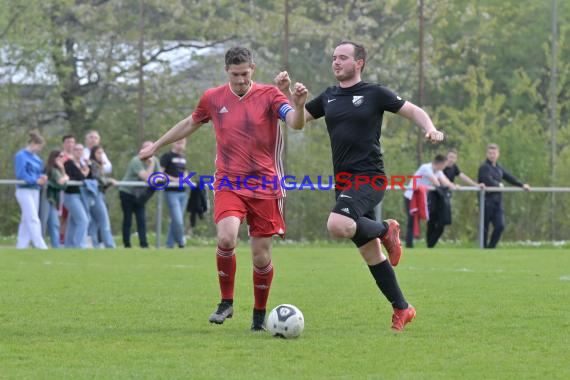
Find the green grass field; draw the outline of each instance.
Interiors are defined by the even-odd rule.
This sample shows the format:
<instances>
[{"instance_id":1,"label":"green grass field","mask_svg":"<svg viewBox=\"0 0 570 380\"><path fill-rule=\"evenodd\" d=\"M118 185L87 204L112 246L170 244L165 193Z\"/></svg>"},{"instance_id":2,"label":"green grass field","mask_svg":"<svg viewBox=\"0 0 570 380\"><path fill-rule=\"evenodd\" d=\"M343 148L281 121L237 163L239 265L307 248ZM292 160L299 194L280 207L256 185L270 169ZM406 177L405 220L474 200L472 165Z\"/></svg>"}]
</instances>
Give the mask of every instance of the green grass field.
<instances>
[{"instance_id":1,"label":"green grass field","mask_svg":"<svg viewBox=\"0 0 570 380\"><path fill-rule=\"evenodd\" d=\"M0 252L0 378L101 378L268 379L521 378L570 378L570 250L560 249L500 249L493 251L470 249L409 250L396 270L406 297L417 308L418 317L401 335L390 331L391 308L380 294L355 249L348 245L327 246L281 245L274 248L275 275L269 306L285 303L295 304L305 313L305 333L297 340L288 341L250 332L252 297L250 250L243 243L238 249L238 266L236 290L236 314L222 326L211 325L206 321L219 298L213 247L194 247L181 251L134 250L94 251L18 251L4 248Z\"/></svg>"}]
</instances>

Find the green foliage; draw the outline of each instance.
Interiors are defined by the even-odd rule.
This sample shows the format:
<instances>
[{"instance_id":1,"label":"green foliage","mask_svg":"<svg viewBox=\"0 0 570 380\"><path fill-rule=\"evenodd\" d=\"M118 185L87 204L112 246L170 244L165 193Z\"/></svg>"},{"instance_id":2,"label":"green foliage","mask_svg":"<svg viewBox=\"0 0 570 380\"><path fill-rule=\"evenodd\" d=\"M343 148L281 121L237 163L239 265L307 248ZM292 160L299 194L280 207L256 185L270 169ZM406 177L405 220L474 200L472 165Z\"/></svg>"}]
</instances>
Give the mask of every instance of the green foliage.
<instances>
[{"instance_id":1,"label":"green foliage","mask_svg":"<svg viewBox=\"0 0 570 380\"><path fill-rule=\"evenodd\" d=\"M515 175L534 186L570 186L570 81L570 50L567 43L570 30L570 2L559 1L557 126L554 177L550 165L549 95L552 61L550 51L550 1L444 0L425 3L426 110L448 137L444 146L424 145L424 161L452 146L460 151L460 168L474 179L488 142L497 142L502 148L501 162ZM39 128L49 140L45 153L58 145L62 133L76 133L80 141L86 130L99 129L106 150L114 165L114 176L120 179L130 158L138 151L137 83L139 28L139 2L128 1L34 0L9 0L0 2L0 38L2 42L0 81L0 146L0 178L13 178L12 156L24 143L26 129ZM177 0L173 1L144 0L144 12L145 138L154 139L192 111L204 89L224 83L223 52L230 45L243 44L254 49L257 65L255 80L268 83L284 65L284 1ZM316 2L289 0L290 41L288 63L293 80L304 82L315 96L335 82L330 69L331 51L340 40L351 39L363 42L369 51L364 80L382 83L410 101L416 101L418 84L418 35L417 0L350 1L327 0ZM286 169L292 175L328 176L332 171L328 136L322 120L309 124L304 132L287 132ZM332 192L290 190L287 205L288 237L295 239L326 239L325 218L333 203ZM505 195L508 223L505 239L541 238L553 228L548 217L549 199L548 195ZM386 114L381 140L387 174L406 175L415 172L417 128L401 118ZM477 232L477 200L474 194L455 194L454 201L455 224L443 238L473 240ZM188 155L191 170L205 175L214 173L215 140L211 126L205 126L189 140ZM568 240L570 201L566 195L556 196L555 238ZM174 70L163 58L176 45L196 47L186 58L190 64L184 71ZM388 191L383 206L384 215L404 219L401 193ZM120 225L120 209L114 189L107 194L114 230ZM18 215L12 191L2 191L0 198L10 215ZM0 233L13 234L17 223L17 217L0 222ZM215 233L211 222L205 234ZM149 228L154 228L154 218L149 218ZM151 203L149 215L153 215L155 202Z\"/></svg>"}]
</instances>

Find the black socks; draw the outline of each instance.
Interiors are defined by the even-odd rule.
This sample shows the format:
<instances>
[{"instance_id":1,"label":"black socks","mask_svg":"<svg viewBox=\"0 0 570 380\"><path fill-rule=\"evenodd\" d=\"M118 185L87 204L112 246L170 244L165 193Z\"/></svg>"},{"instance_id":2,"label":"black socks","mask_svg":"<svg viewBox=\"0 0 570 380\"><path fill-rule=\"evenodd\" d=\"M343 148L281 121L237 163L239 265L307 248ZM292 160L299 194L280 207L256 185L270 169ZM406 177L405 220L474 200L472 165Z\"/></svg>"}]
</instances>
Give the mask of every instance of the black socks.
<instances>
[{"instance_id":1,"label":"black socks","mask_svg":"<svg viewBox=\"0 0 570 380\"><path fill-rule=\"evenodd\" d=\"M378 265L369 266L369 269L376 282L378 287L394 308L401 309L408 309L408 304L405 300L397 281L395 273L388 260L386 260Z\"/></svg>"}]
</instances>

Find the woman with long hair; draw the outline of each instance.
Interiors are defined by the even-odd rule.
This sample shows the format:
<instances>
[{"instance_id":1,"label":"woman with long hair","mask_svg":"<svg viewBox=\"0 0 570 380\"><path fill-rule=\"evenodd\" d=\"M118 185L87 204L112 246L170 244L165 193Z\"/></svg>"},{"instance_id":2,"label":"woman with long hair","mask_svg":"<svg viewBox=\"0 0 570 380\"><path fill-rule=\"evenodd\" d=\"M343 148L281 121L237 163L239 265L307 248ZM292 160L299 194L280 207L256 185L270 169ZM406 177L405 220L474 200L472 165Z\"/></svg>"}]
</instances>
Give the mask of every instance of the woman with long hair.
<instances>
[{"instance_id":1,"label":"woman with long hair","mask_svg":"<svg viewBox=\"0 0 570 380\"><path fill-rule=\"evenodd\" d=\"M26 147L17 152L14 158L15 173L16 179L25 181L25 184L17 185L15 195L21 209L21 218L18 231L17 244L17 249L24 249L29 247L31 242L34 248L43 249L48 248L43 238L39 213L40 189L47 181L47 177L43 172L43 161L38 155L44 145L44 138L36 131L30 131L28 141Z\"/></svg>"},{"instance_id":2,"label":"woman with long hair","mask_svg":"<svg viewBox=\"0 0 570 380\"><path fill-rule=\"evenodd\" d=\"M81 196L80 186L73 185L68 185L65 190L64 199L64 204L69 213L65 235L65 248L87 248L86 241L89 219L87 211ZM83 151L83 145L77 144L73 147L72 157L64 163L65 171L71 181L83 181L89 176L89 167L81 162Z\"/></svg>"},{"instance_id":3,"label":"woman with long hair","mask_svg":"<svg viewBox=\"0 0 570 380\"><path fill-rule=\"evenodd\" d=\"M115 248L116 246L111 230L109 216L104 194L107 188L116 184L115 180L104 175L104 151L102 145L97 145L91 148L90 157L90 161L91 179L97 180L98 186L98 192L93 203L89 207L89 212L91 217L91 221L89 227L89 235L91 236L94 248L100 246L99 235L101 238L105 248Z\"/></svg>"},{"instance_id":4,"label":"woman with long hair","mask_svg":"<svg viewBox=\"0 0 570 380\"><path fill-rule=\"evenodd\" d=\"M60 248L60 219L61 197L60 197L62 190L65 190L69 176L65 173L64 162L64 152L59 150L52 150L49 155L46 167L46 173L48 178L47 187L48 212L47 227L48 233L50 237L52 248Z\"/></svg>"}]
</instances>

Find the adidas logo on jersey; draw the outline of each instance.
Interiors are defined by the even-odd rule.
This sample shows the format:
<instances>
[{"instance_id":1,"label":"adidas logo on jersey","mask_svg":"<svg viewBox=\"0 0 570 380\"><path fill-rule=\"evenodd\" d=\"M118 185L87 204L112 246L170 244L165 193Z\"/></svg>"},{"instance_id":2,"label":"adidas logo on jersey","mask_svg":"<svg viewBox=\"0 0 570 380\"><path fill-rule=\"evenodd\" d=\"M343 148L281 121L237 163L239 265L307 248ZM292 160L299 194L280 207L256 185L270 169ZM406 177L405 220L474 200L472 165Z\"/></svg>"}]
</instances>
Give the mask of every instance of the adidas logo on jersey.
<instances>
[{"instance_id":1,"label":"adidas logo on jersey","mask_svg":"<svg viewBox=\"0 0 570 380\"><path fill-rule=\"evenodd\" d=\"M344 213L350 214L350 212L349 208L342 208L341 211L346 212Z\"/></svg>"},{"instance_id":2,"label":"adidas logo on jersey","mask_svg":"<svg viewBox=\"0 0 570 380\"><path fill-rule=\"evenodd\" d=\"M219 114L227 113L229 112L227 108L224 106L220 109Z\"/></svg>"}]
</instances>

